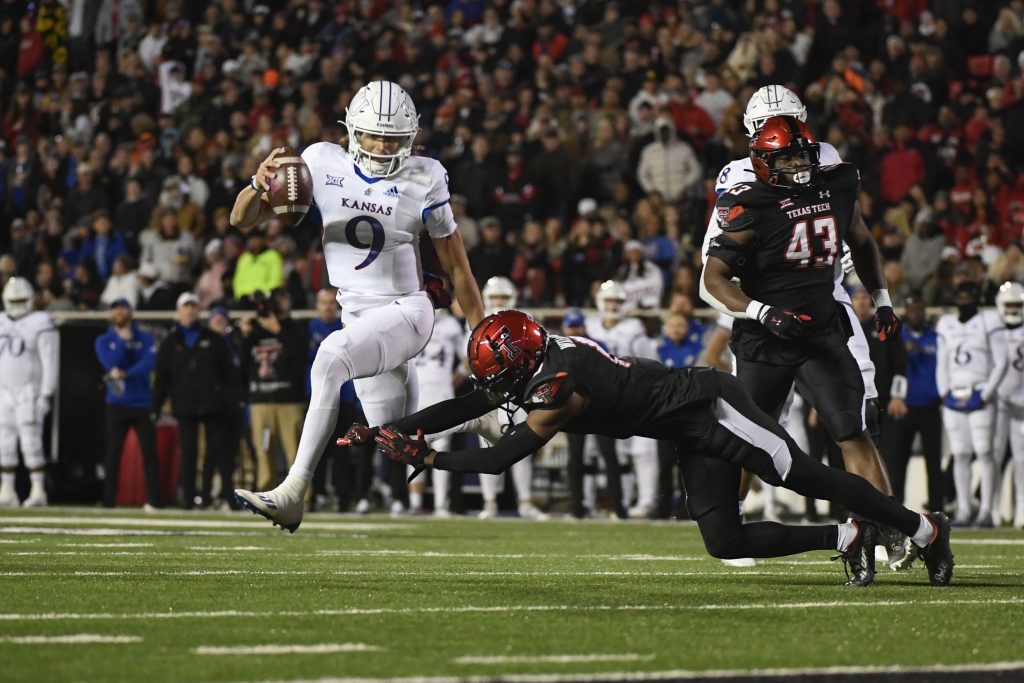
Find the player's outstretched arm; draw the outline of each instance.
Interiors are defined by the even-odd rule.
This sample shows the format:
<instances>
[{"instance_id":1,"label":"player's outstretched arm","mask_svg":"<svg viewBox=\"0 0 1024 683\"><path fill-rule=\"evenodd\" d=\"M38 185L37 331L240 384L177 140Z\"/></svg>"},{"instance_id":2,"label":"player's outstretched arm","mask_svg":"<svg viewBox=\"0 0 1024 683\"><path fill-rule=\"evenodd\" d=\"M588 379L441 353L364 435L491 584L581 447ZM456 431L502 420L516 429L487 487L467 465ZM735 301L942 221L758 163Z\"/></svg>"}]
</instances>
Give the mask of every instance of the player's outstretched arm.
<instances>
[{"instance_id":1,"label":"player's outstretched arm","mask_svg":"<svg viewBox=\"0 0 1024 683\"><path fill-rule=\"evenodd\" d=\"M482 298L472 273L460 232L456 230L449 235L439 238L432 238L435 249L442 266L451 278L457 300L465 315L470 328L475 327L483 317L483 309Z\"/></svg>"},{"instance_id":2,"label":"player's outstretched arm","mask_svg":"<svg viewBox=\"0 0 1024 683\"><path fill-rule=\"evenodd\" d=\"M265 199L265 194L269 189L269 184L274 172L280 165L274 158L284 152L286 148L275 148L260 165L249 186L245 187L236 198L230 214L230 224L242 230L246 231L270 218L273 214L269 204Z\"/></svg>"},{"instance_id":3,"label":"player's outstretched arm","mask_svg":"<svg viewBox=\"0 0 1024 683\"><path fill-rule=\"evenodd\" d=\"M494 409L495 405L481 388L463 395L437 403L396 421L388 426L406 434L421 432L428 435L442 432L475 419ZM360 424L353 424L337 442L339 446L348 446L359 445L373 441L382 429L378 426L370 427Z\"/></svg>"},{"instance_id":4,"label":"player's outstretched arm","mask_svg":"<svg viewBox=\"0 0 1024 683\"><path fill-rule=\"evenodd\" d=\"M492 447L449 452L437 452L429 449L421 436L411 437L391 427L383 427L376 441L390 458L418 467L427 466L450 471L497 474L535 452L550 440L573 417L586 409L587 399L575 392L563 405L553 409L531 411L525 422L516 425Z\"/></svg>"}]
</instances>

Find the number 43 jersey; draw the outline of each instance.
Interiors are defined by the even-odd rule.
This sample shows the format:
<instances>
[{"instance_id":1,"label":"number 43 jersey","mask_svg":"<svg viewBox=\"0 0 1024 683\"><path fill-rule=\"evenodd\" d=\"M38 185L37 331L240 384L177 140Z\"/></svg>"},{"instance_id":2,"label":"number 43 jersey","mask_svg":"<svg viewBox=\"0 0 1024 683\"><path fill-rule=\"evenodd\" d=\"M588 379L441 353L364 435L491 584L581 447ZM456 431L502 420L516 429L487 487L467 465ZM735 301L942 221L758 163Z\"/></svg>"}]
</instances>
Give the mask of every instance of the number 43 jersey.
<instances>
[{"instance_id":1,"label":"number 43 jersey","mask_svg":"<svg viewBox=\"0 0 1024 683\"><path fill-rule=\"evenodd\" d=\"M819 182L796 194L783 192L759 181L738 183L723 193L716 202L716 219L725 234L753 230L756 236L748 246L743 263L735 267L742 291L752 299L811 317L807 327L810 336L820 342L838 329L846 329L836 324L837 309L833 294L834 266L841 256L842 243L849 229L860 188L859 174L852 164L842 163L820 169ZM746 336L767 338L771 334L754 320L736 320L735 331ZM719 246L714 238L709 246L709 255L714 256ZM849 333L847 329L846 334L836 341L845 344Z\"/></svg>"},{"instance_id":2,"label":"number 43 jersey","mask_svg":"<svg viewBox=\"0 0 1024 683\"><path fill-rule=\"evenodd\" d=\"M313 196L323 218L323 240L325 259L331 284L339 290L339 303L354 310L389 304L396 298L422 289L422 272L419 257L419 232L425 227L432 238L446 237L455 231L456 225L449 203L448 174L438 160L412 155L399 172L386 178L367 174L355 164L348 152L339 145L331 143L316 143L301 153L313 178Z\"/></svg>"}]
</instances>

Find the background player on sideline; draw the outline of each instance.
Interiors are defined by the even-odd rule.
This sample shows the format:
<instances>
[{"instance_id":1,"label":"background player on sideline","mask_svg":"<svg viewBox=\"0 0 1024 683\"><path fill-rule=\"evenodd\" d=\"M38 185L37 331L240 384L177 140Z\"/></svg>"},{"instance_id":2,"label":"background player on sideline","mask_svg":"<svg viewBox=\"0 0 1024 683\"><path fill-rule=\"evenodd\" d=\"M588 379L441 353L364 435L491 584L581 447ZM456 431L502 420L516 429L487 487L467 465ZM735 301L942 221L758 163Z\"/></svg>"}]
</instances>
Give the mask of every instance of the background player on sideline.
<instances>
[{"instance_id":1,"label":"background player on sideline","mask_svg":"<svg viewBox=\"0 0 1024 683\"><path fill-rule=\"evenodd\" d=\"M235 491L240 503L292 532L301 524L304 493L335 426L340 403L339 386L352 378L368 422L381 425L417 408L416 370L407 362L427 345L434 322L434 306L424 288L418 245L421 231L425 227L471 326L483 316L482 303L449 202L448 174L438 161L411 154L419 126L414 102L398 84L380 80L364 86L354 95L345 115L349 146L323 142L312 145L301 154L313 177L313 197L322 214L324 253L331 285L337 288L344 328L328 336L319 347L310 373L312 392L295 460L284 482L270 492ZM231 223L246 231L272 214L264 195L272 171L280 166L282 149L278 147L261 164L250 185L240 192L231 213Z\"/></svg>"},{"instance_id":2,"label":"background player on sideline","mask_svg":"<svg viewBox=\"0 0 1024 683\"><path fill-rule=\"evenodd\" d=\"M43 448L43 428L58 381L59 359L58 337L51 317L45 312L32 310L34 291L30 283L22 277L11 277L2 291L4 310L0 315L0 507L17 506L18 500L14 486L19 447L31 481L30 495L21 503L25 507L45 507L48 502L45 486L45 456Z\"/></svg>"}]
</instances>

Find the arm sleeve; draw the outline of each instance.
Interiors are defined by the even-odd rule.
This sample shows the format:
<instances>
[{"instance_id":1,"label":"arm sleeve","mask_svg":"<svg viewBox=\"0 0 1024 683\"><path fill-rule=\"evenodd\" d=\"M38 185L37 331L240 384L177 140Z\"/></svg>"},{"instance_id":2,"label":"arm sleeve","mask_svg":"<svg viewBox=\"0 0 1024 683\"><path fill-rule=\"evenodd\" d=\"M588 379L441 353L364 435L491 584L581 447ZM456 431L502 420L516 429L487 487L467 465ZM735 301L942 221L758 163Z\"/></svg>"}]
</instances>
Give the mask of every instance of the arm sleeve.
<instances>
[{"instance_id":1,"label":"arm sleeve","mask_svg":"<svg viewBox=\"0 0 1024 683\"><path fill-rule=\"evenodd\" d=\"M993 331L989 336L990 348L994 361L993 369L989 376L988 380L982 388L982 397L987 404L993 398L999 385L1006 373L1009 363L1006 338L1007 334L1005 328Z\"/></svg>"},{"instance_id":2,"label":"arm sleeve","mask_svg":"<svg viewBox=\"0 0 1024 683\"><path fill-rule=\"evenodd\" d=\"M462 396L442 401L392 423L398 429L408 434L413 434L422 429L426 434L435 434L481 416L493 409L493 404L482 389L477 389Z\"/></svg>"},{"instance_id":3,"label":"arm sleeve","mask_svg":"<svg viewBox=\"0 0 1024 683\"><path fill-rule=\"evenodd\" d=\"M40 390L42 396L52 397L56 391L59 374L59 337L56 328L51 325L40 331L37 342L39 355L42 371L42 376Z\"/></svg>"},{"instance_id":4,"label":"arm sleeve","mask_svg":"<svg viewBox=\"0 0 1024 683\"><path fill-rule=\"evenodd\" d=\"M126 375L132 377L144 377L149 375L152 371L155 365L156 359L156 344L152 338L147 335L140 341L143 341L143 346L142 353L138 361L133 365L126 369Z\"/></svg>"},{"instance_id":5,"label":"arm sleeve","mask_svg":"<svg viewBox=\"0 0 1024 683\"><path fill-rule=\"evenodd\" d=\"M116 334L111 333L99 336L95 343L95 351L98 359L106 372L108 372L120 364L125 348L124 344ZM113 348L110 347L113 342Z\"/></svg>"},{"instance_id":6,"label":"arm sleeve","mask_svg":"<svg viewBox=\"0 0 1024 683\"><path fill-rule=\"evenodd\" d=\"M512 465L535 452L547 442L524 422L515 426L492 447L450 452L438 452L432 466L437 469L459 472L473 472L499 474Z\"/></svg>"}]
</instances>

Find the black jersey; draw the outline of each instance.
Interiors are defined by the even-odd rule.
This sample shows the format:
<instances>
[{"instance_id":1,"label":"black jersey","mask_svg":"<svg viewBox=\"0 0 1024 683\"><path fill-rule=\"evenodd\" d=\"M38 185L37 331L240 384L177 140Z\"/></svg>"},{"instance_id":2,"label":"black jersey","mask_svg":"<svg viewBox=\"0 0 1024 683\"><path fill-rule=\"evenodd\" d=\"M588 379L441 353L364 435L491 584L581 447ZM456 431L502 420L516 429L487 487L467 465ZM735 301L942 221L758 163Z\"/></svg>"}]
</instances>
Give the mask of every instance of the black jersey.
<instances>
[{"instance_id":1,"label":"black jersey","mask_svg":"<svg viewBox=\"0 0 1024 683\"><path fill-rule=\"evenodd\" d=\"M572 433L590 433L620 438L637 435L658 438L668 433L668 427L694 410L706 410L710 401L718 397L717 372L710 368L671 369L654 360L615 357L588 338L549 335L541 365L514 402L527 411L559 407L576 391L589 399L589 407L565 426L564 431Z\"/></svg>"},{"instance_id":2,"label":"black jersey","mask_svg":"<svg viewBox=\"0 0 1024 683\"><path fill-rule=\"evenodd\" d=\"M860 189L859 175L854 165L843 163L820 169L820 182L796 194L783 193L763 182L746 182L735 185L720 196L716 204L719 223L725 233L753 230L756 237L746 246L747 254L742 266L737 267L741 290L753 300L812 317L805 327L808 334L798 342L779 340L755 320L736 320L731 345L734 353L748 360L765 360L786 363L800 363L803 345L844 344L852 330L834 299L834 274L851 221ZM715 245L713 241L708 254L715 255Z\"/></svg>"}]
</instances>

